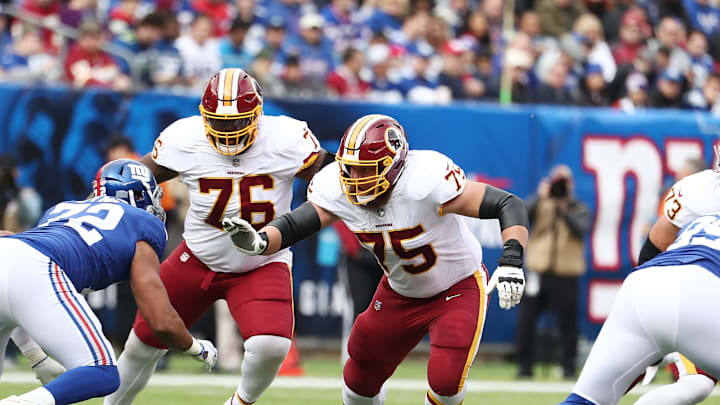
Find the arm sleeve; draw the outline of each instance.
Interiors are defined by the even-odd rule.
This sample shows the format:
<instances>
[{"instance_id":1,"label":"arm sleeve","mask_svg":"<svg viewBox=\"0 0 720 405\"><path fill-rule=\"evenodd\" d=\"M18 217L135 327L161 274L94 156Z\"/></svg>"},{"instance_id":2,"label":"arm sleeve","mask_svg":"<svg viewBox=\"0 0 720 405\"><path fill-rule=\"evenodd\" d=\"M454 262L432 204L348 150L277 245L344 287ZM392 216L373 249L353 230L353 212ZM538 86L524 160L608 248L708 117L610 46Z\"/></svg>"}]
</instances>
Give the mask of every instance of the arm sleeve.
<instances>
[{"instance_id":1,"label":"arm sleeve","mask_svg":"<svg viewBox=\"0 0 720 405\"><path fill-rule=\"evenodd\" d=\"M486 184L486 190L483 199L479 208L478 217L484 219L498 218L500 223L501 230L516 225L520 225L529 228L529 223L527 210L523 201L513 194Z\"/></svg>"}]
</instances>

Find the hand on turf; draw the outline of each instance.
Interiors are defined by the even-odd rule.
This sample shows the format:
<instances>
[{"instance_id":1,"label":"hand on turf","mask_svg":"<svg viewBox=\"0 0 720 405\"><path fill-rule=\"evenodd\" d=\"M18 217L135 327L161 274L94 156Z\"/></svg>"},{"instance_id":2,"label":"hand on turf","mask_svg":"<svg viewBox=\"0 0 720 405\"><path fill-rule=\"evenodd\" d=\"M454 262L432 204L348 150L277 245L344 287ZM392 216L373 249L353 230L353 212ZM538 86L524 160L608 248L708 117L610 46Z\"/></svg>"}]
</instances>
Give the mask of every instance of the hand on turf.
<instances>
[{"instance_id":1,"label":"hand on turf","mask_svg":"<svg viewBox=\"0 0 720 405\"><path fill-rule=\"evenodd\" d=\"M521 268L510 266L498 266L493 273L486 290L485 294L490 295L496 289L498 290L499 306L504 309L508 310L519 304L523 294L525 282L524 273Z\"/></svg>"},{"instance_id":2,"label":"hand on turf","mask_svg":"<svg viewBox=\"0 0 720 405\"><path fill-rule=\"evenodd\" d=\"M182 353L189 355L198 361L205 363L208 372L212 371L213 368L217 361L217 350L212 341L193 338L193 343L190 348Z\"/></svg>"},{"instance_id":3,"label":"hand on turf","mask_svg":"<svg viewBox=\"0 0 720 405\"><path fill-rule=\"evenodd\" d=\"M262 254L267 249L267 243L252 226L250 223L238 217L231 218L223 218L222 223L225 231L229 233L235 248L245 254L253 256Z\"/></svg>"}]
</instances>

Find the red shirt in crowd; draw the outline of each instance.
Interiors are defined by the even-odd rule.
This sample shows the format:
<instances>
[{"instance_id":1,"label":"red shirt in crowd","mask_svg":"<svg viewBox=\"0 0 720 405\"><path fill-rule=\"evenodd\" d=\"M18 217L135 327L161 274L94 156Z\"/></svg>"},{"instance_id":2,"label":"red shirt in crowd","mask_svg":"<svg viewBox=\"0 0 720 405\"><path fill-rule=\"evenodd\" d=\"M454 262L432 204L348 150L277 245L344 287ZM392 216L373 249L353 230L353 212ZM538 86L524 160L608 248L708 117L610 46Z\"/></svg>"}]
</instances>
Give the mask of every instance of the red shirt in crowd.
<instances>
[{"instance_id":1,"label":"red shirt in crowd","mask_svg":"<svg viewBox=\"0 0 720 405\"><path fill-rule=\"evenodd\" d=\"M326 81L327 87L330 92L338 95L343 98L354 99L362 99L370 88L370 84L358 78L348 69L342 65L327 75Z\"/></svg>"},{"instance_id":2,"label":"red shirt in crowd","mask_svg":"<svg viewBox=\"0 0 720 405\"><path fill-rule=\"evenodd\" d=\"M68 80L73 85L77 87L96 86L107 87L111 87L114 81L121 73L119 68L115 61L108 55L103 50L92 54L81 48L78 44L74 44L68 53L65 63L65 73Z\"/></svg>"},{"instance_id":3,"label":"red shirt in crowd","mask_svg":"<svg viewBox=\"0 0 720 405\"><path fill-rule=\"evenodd\" d=\"M231 10L229 4L224 1L202 0L196 0L192 2L192 8L199 13L209 16L215 24L214 33L216 37L224 35L229 31Z\"/></svg>"}]
</instances>

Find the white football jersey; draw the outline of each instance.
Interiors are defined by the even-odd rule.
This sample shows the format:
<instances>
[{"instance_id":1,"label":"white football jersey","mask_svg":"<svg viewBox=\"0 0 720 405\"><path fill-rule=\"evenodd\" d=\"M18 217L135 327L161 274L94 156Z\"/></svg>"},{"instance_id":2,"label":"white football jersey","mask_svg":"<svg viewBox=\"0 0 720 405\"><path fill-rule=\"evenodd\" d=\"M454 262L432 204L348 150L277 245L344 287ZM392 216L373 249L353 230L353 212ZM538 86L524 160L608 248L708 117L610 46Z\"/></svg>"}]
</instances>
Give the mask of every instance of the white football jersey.
<instances>
[{"instance_id":1,"label":"white football jersey","mask_svg":"<svg viewBox=\"0 0 720 405\"><path fill-rule=\"evenodd\" d=\"M258 228L280 215L289 212L292 198L292 186L296 174L314 162L320 149L320 145L305 123L285 116L263 116L259 118L257 139L244 153L234 156L225 156L216 152L206 137L202 117L194 116L178 120L165 129L157 139L151 156L157 164L179 173L181 181L187 186L190 197L190 204L185 221L183 236L191 252L216 272L246 272L271 262L283 262L291 265L292 255L288 248L269 256L246 256L235 249L228 234L224 232L221 223L223 217L240 216Z\"/></svg>"},{"instance_id":2,"label":"white football jersey","mask_svg":"<svg viewBox=\"0 0 720 405\"><path fill-rule=\"evenodd\" d=\"M671 223L680 228L701 216L714 213L720 212L720 173L710 170L705 170L686 177L680 180L670 189L665 198L663 210L664 215Z\"/></svg>"},{"instance_id":3,"label":"white football jersey","mask_svg":"<svg viewBox=\"0 0 720 405\"><path fill-rule=\"evenodd\" d=\"M456 214L442 215L442 205L461 194L467 182L464 172L445 156L437 152L418 150L409 152L404 171L398 179L386 204L380 208L371 208L350 203L341 188L338 163L332 163L315 175L308 189L308 200L338 217L354 232L363 246L374 253L385 272L394 291L406 297L421 298L431 297L444 291L459 281L482 269L482 250L479 243L469 230L464 219Z\"/></svg>"}]
</instances>

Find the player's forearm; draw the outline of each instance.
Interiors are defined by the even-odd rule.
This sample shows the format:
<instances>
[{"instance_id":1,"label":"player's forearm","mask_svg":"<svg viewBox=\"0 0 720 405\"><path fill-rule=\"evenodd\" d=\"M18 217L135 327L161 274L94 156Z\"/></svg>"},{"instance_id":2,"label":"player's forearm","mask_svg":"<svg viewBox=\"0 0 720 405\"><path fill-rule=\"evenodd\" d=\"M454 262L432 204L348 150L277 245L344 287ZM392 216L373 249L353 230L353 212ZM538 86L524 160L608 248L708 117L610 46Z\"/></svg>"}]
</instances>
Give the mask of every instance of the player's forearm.
<instances>
[{"instance_id":1,"label":"player's forearm","mask_svg":"<svg viewBox=\"0 0 720 405\"><path fill-rule=\"evenodd\" d=\"M501 232L503 243L507 242L508 240L515 239L524 247L527 243L529 235L528 228L524 226L520 225L516 225L505 229Z\"/></svg>"},{"instance_id":2,"label":"player's forearm","mask_svg":"<svg viewBox=\"0 0 720 405\"><path fill-rule=\"evenodd\" d=\"M153 323L148 322L151 328L158 339L166 345L182 352L190 348L193 342L193 339L179 316L175 312L174 316L172 315L167 316L166 319L161 320L157 320Z\"/></svg>"},{"instance_id":3,"label":"player's forearm","mask_svg":"<svg viewBox=\"0 0 720 405\"><path fill-rule=\"evenodd\" d=\"M262 255L269 255L287 247L291 246L300 241L319 231L323 225L319 214L314 205L310 202L306 202L292 211L277 218L272 221L265 227L261 229L260 234L267 238L268 245Z\"/></svg>"}]
</instances>

